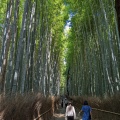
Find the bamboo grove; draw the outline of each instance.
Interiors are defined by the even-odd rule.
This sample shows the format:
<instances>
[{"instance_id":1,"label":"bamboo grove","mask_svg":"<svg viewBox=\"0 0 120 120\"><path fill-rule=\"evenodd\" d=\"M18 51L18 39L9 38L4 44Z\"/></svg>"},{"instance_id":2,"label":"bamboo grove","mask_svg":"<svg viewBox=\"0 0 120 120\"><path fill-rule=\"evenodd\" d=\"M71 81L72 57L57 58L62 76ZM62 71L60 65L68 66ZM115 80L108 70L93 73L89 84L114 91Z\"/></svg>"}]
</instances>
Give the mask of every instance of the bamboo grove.
<instances>
[{"instance_id":1,"label":"bamboo grove","mask_svg":"<svg viewBox=\"0 0 120 120\"><path fill-rule=\"evenodd\" d=\"M72 20L72 26L69 35L69 39L68 48L69 48L67 56L67 61L68 73L68 77L67 81L69 87L67 88L70 95L76 95L98 96L110 96L119 93L120 89L120 43L118 27L117 16L115 6L118 7L118 2L120 1L116 1L116 6L114 0L87 0L89 1L83 0L81 1L77 0L74 4L74 0L67 1L70 5L71 10L73 15Z\"/></svg>"},{"instance_id":2,"label":"bamboo grove","mask_svg":"<svg viewBox=\"0 0 120 120\"><path fill-rule=\"evenodd\" d=\"M119 26L119 13L118 0L114 1L114 0L66 0L0 0L0 92L5 94L18 93L22 94L26 92L41 92L45 95L58 95L61 93L66 93L70 95L74 95L105 96L110 96L119 93L120 89L120 51ZM71 23L69 30L65 36L64 31L67 20Z\"/></svg>"},{"instance_id":3,"label":"bamboo grove","mask_svg":"<svg viewBox=\"0 0 120 120\"><path fill-rule=\"evenodd\" d=\"M67 18L67 12L65 9L64 1L60 0L55 1L53 0L20 0L0 0L0 11L1 19L0 23L1 27L0 42L1 47L0 56L0 86L1 92L9 94L14 93L20 93L22 94L26 92L41 92L45 95L58 95L59 93L61 74L61 69L62 69L60 65L62 61L62 51L64 42L63 35L63 30L64 26L65 18Z\"/></svg>"}]
</instances>

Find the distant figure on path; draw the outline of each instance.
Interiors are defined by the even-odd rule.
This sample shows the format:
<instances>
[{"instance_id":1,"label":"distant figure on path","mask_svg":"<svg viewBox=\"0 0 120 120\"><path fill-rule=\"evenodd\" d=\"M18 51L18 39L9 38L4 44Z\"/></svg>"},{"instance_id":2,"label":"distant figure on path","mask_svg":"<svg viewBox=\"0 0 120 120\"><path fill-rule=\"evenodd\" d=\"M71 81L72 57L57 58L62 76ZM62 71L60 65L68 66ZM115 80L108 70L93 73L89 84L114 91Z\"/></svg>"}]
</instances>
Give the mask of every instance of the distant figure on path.
<instances>
[{"instance_id":1,"label":"distant figure on path","mask_svg":"<svg viewBox=\"0 0 120 120\"><path fill-rule=\"evenodd\" d=\"M84 104L81 109L79 113L83 112L82 120L91 120L91 115L92 117L91 111L92 113L92 108L89 106L87 101L84 101Z\"/></svg>"},{"instance_id":2,"label":"distant figure on path","mask_svg":"<svg viewBox=\"0 0 120 120\"><path fill-rule=\"evenodd\" d=\"M66 97L64 100L65 108L65 110L68 104L68 101Z\"/></svg>"},{"instance_id":3,"label":"distant figure on path","mask_svg":"<svg viewBox=\"0 0 120 120\"><path fill-rule=\"evenodd\" d=\"M61 100L61 106L63 109L63 97Z\"/></svg>"},{"instance_id":4,"label":"distant figure on path","mask_svg":"<svg viewBox=\"0 0 120 120\"><path fill-rule=\"evenodd\" d=\"M68 120L74 120L76 118L76 114L74 106L71 105L71 102L68 102L68 106L66 107L66 111L65 116L67 119Z\"/></svg>"}]
</instances>

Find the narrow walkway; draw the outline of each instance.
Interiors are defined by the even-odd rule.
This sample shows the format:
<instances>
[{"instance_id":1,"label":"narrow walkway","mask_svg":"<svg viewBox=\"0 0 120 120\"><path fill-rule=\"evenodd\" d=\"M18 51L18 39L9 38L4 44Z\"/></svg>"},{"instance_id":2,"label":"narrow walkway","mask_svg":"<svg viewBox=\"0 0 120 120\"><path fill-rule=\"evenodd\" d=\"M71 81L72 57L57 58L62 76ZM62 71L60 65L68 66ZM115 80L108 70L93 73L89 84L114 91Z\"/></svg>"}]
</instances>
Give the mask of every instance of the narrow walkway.
<instances>
[{"instance_id":1,"label":"narrow walkway","mask_svg":"<svg viewBox=\"0 0 120 120\"><path fill-rule=\"evenodd\" d=\"M54 116L52 120L65 120L65 108L59 108L54 114ZM76 117L76 119L74 120L81 120L80 117ZM76 110L76 113L78 116L77 112Z\"/></svg>"},{"instance_id":2,"label":"narrow walkway","mask_svg":"<svg viewBox=\"0 0 120 120\"><path fill-rule=\"evenodd\" d=\"M54 112L54 119L52 120L65 120L65 108L59 108L56 112L55 114Z\"/></svg>"}]
</instances>

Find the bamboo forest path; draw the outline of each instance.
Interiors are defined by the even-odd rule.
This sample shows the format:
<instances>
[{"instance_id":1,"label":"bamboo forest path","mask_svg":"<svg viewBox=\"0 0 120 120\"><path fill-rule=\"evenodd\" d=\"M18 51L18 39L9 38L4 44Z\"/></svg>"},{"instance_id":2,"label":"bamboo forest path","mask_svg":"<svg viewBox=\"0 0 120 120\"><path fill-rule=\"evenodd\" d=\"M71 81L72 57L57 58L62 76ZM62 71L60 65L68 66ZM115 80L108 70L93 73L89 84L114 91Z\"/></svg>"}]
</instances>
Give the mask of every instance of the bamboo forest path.
<instances>
[{"instance_id":1,"label":"bamboo forest path","mask_svg":"<svg viewBox=\"0 0 120 120\"><path fill-rule=\"evenodd\" d=\"M63 108L59 105L58 109L56 110L53 116L52 120L65 120L65 108L63 106ZM82 119L78 116L78 112L79 112L76 108L76 116L77 116L75 120L80 120Z\"/></svg>"},{"instance_id":2,"label":"bamboo forest path","mask_svg":"<svg viewBox=\"0 0 120 120\"><path fill-rule=\"evenodd\" d=\"M65 120L65 108L58 108L60 109L56 110L56 112L55 112L52 120Z\"/></svg>"}]
</instances>

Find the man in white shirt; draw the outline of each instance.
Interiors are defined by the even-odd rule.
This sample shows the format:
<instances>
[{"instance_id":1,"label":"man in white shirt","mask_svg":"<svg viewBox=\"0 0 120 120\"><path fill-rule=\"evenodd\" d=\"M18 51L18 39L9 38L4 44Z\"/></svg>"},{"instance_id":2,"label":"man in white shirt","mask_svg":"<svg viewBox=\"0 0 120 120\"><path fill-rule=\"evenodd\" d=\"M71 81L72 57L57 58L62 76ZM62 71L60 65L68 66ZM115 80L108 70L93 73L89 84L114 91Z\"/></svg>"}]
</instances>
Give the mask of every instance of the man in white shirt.
<instances>
[{"instance_id":1,"label":"man in white shirt","mask_svg":"<svg viewBox=\"0 0 120 120\"><path fill-rule=\"evenodd\" d=\"M71 105L71 102L69 102L67 108L66 106L66 111L65 115L67 118L67 120L74 120L76 118L76 114L74 106Z\"/></svg>"}]
</instances>

